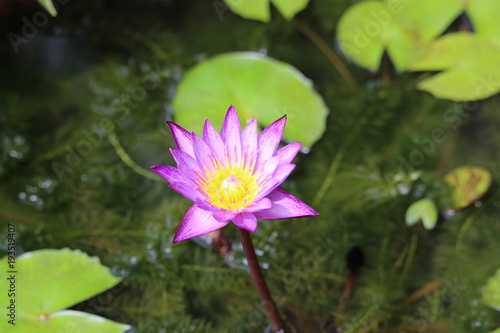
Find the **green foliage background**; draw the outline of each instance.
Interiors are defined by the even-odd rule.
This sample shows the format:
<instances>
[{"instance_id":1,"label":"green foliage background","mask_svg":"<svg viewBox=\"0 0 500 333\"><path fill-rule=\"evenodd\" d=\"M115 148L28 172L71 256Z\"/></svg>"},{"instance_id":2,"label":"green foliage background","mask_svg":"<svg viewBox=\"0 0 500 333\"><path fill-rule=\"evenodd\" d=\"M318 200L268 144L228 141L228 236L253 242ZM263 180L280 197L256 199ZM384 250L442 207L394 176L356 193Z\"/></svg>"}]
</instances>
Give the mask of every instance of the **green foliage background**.
<instances>
[{"instance_id":1,"label":"green foliage background","mask_svg":"<svg viewBox=\"0 0 500 333\"><path fill-rule=\"evenodd\" d=\"M1 53L3 68L0 93L0 251L6 252L6 223L16 224L18 253L47 248L73 248L99 257L123 282L106 293L72 308L132 325L137 332L264 332L267 324L246 269L234 226L223 229L233 245L233 257L228 259L194 241L170 244L177 225L191 203L167 188L167 184L142 168L157 164L175 164L167 149L175 145L164 122L175 117L170 105L182 75L201 60L224 52L264 50L269 56L291 64L309 77L331 111L323 137L305 154L297 158L298 167L283 186L322 213L316 218L261 222L253 237L269 284L281 309L296 332L332 332L332 327L341 327L343 332L405 332L416 331L491 332L500 322L500 313L481 303L481 288L500 266L500 249L498 245L500 193L496 183L477 207L472 206L440 220L434 230L426 231L420 224L409 228L404 222L406 208L419 198L430 197L442 208L451 200L441 177L448 170L467 163L484 167L491 171L495 184L500 177L500 117L498 96L480 102L458 103L437 99L417 89L418 74L394 74L389 68L373 74L347 63L359 87L353 90L297 26L274 11L268 24L242 19L216 1L90 1L70 2L58 9L58 17L49 21L33 40L19 46L20 52L11 56L8 43ZM341 0L312 1L296 19L313 30L334 49L335 23L353 1ZM345 262L346 254L356 244L365 252L366 262L359 272L352 297L343 303L340 299L349 274ZM5 31L20 29L18 17L2 25ZM434 130L442 129L444 134L435 139Z\"/></svg>"}]
</instances>

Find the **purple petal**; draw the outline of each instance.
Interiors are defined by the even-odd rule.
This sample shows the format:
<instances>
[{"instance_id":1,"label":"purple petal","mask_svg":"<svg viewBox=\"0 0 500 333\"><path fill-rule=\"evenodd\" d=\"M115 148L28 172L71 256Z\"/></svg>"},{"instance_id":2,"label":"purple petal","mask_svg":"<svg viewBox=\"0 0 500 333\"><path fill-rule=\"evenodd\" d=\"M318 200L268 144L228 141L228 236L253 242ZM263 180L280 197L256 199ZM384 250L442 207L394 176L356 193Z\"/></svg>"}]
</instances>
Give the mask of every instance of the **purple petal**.
<instances>
[{"instance_id":1,"label":"purple petal","mask_svg":"<svg viewBox=\"0 0 500 333\"><path fill-rule=\"evenodd\" d=\"M200 173L197 162L194 158L194 151L192 156L179 149L169 149L180 170L184 172L187 176L191 178L195 175Z\"/></svg>"},{"instance_id":2,"label":"purple petal","mask_svg":"<svg viewBox=\"0 0 500 333\"><path fill-rule=\"evenodd\" d=\"M193 134L193 143L195 155L198 161L199 169L201 170L205 170L205 168L211 171L213 170L213 163L214 159L212 155L212 152L205 142L200 138L197 135Z\"/></svg>"},{"instance_id":3,"label":"purple petal","mask_svg":"<svg viewBox=\"0 0 500 333\"><path fill-rule=\"evenodd\" d=\"M295 168L295 164L288 164L280 167L276 170L273 176L275 178L280 182L280 184L287 178L294 169Z\"/></svg>"},{"instance_id":4,"label":"purple petal","mask_svg":"<svg viewBox=\"0 0 500 333\"><path fill-rule=\"evenodd\" d=\"M256 160L257 148L257 119L252 119L247 125L241 134L241 138L243 153L244 158L245 156L245 163L249 164Z\"/></svg>"},{"instance_id":5,"label":"purple petal","mask_svg":"<svg viewBox=\"0 0 500 333\"><path fill-rule=\"evenodd\" d=\"M272 203L270 199L266 198L263 198L259 200L255 202L254 202L250 205L248 207L244 208L243 212L258 212L270 209L272 208Z\"/></svg>"},{"instance_id":6,"label":"purple petal","mask_svg":"<svg viewBox=\"0 0 500 333\"><path fill-rule=\"evenodd\" d=\"M231 162L239 163L241 159L241 147L240 128L240 124L238 116L236 110L234 106L230 106L228 110L222 125L221 132L221 136L226 146L226 152Z\"/></svg>"},{"instance_id":7,"label":"purple petal","mask_svg":"<svg viewBox=\"0 0 500 333\"><path fill-rule=\"evenodd\" d=\"M210 204L206 202L204 198L202 200L201 196L197 198L196 197L195 203L202 209L214 212L221 210L221 208L215 207Z\"/></svg>"},{"instance_id":8,"label":"purple petal","mask_svg":"<svg viewBox=\"0 0 500 333\"><path fill-rule=\"evenodd\" d=\"M221 163L225 163L225 157L224 155L225 151L225 147L223 142L219 134L213 126L208 120L205 120L203 131L203 138L207 145L209 146L213 153L218 159Z\"/></svg>"},{"instance_id":9,"label":"purple petal","mask_svg":"<svg viewBox=\"0 0 500 333\"><path fill-rule=\"evenodd\" d=\"M282 136L285 127L286 121L286 116L284 116L277 120L267 127L263 131L258 137L259 161L264 161L273 156L275 151L278 146Z\"/></svg>"},{"instance_id":10,"label":"purple petal","mask_svg":"<svg viewBox=\"0 0 500 333\"><path fill-rule=\"evenodd\" d=\"M259 166L257 167L256 174L258 174L260 179L261 178L265 178L270 175L273 175L280 161L280 157L276 156L274 156L259 163Z\"/></svg>"},{"instance_id":11,"label":"purple petal","mask_svg":"<svg viewBox=\"0 0 500 333\"><path fill-rule=\"evenodd\" d=\"M193 188L193 184L180 181L181 182L176 182L172 183L169 187L176 191L185 197L189 199L194 202L196 202L198 197L199 198L203 198L203 196L194 186Z\"/></svg>"},{"instance_id":12,"label":"purple petal","mask_svg":"<svg viewBox=\"0 0 500 333\"><path fill-rule=\"evenodd\" d=\"M280 156L281 160L279 165L282 165L290 163L300 150L302 144L299 142L295 142L290 144L289 144L278 150L276 153L277 156Z\"/></svg>"},{"instance_id":13,"label":"purple petal","mask_svg":"<svg viewBox=\"0 0 500 333\"><path fill-rule=\"evenodd\" d=\"M214 218L215 219L220 222L228 222L236 216L236 213L231 212L226 210L220 210L216 212L215 212L213 216Z\"/></svg>"},{"instance_id":14,"label":"purple petal","mask_svg":"<svg viewBox=\"0 0 500 333\"><path fill-rule=\"evenodd\" d=\"M166 180L171 183L173 183L181 181L185 181L185 176L176 168L171 166L163 165L156 165L149 167L160 176Z\"/></svg>"},{"instance_id":15,"label":"purple petal","mask_svg":"<svg viewBox=\"0 0 500 333\"><path fill-rule=\"evenodd\" d=\"M273 205L272 208L266 211L259 212L253 213L257 218L266 219L280 219L296 217L307 216L314 216L319 215L316 211L289 193L284 190L280 188L277 188L267 196L272 202Z\"/></svg>"},{"instance_id":16,"label":"purple petal","mask_svg":"<svg viewBox=\"0 0 500 333\"><path fill-rule=\"evenodd\" d=\"M193 204L189 209L184 217L180 223L179 227L174 237L173 243L177 243L177 242L202 235L219 229L223 227L229 223L229 221L221 223L214 219L212 215L214 213L202 209L195 204Z\"/></svg>"},{"instance_id":17,"label":"purple petal","mask_svg":"<svg viewBox=\"0 0 500 333\"><path fill-rule=\"evenodd\" d=\"M180 126L172 122L168 121L167 123L171 129L177 148L181 150L194 157L193 145L192 138L192 134Z\"/></svg>"},{"instance_id":18,"label":"purple petal","mask_svg":"<svg viewBox=\"0 0 500 333\"><path fill-rule=\"evenodd\" d=\"M232 220L234 224L241 228L249 231L253 233L256 230L257 226L257 220L253 213L241 213L237 215L232 219Z\"/></svg>"},{"instance_id":19,"label":"purple petal","mask_svg":"<svg viewBox=\"0 0 500 333\"><path fill-rule=\"evenodd\" d=\"M281 184L281 182L277 179L273 177L269 177L259 186L261 186L258 193L258 197L261 198L265 197Z\"/></svg>"}]
</instances>

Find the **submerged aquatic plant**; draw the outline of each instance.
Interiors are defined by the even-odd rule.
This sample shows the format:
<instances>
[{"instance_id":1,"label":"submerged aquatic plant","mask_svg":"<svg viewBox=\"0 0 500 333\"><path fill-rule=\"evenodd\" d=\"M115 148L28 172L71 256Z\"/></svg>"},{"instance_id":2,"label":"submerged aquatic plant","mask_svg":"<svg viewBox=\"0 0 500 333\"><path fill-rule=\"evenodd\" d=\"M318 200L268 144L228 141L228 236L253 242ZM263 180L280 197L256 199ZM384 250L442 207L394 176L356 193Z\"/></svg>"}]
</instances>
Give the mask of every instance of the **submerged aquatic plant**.
<instances>
[{"instance_id":1,"label":"submerged aquatic plant","mask_svg":"<svg viewBox=\"0 0 500 333\"><path fill-rule=\"evenodd\" d=\"M177 242L217 230L232 222L243 229L253 232L257 229L257 218L266 219L279 219L319 215L316 211L286 191L278 187L288 176L295 167L291 162L301 147L301 143L295 142L277 150L286 122L286 116L277 120L257 135L257 119L251 120L241 132L240 123L235 107L230 106L223 122L220 135L209 121L205 121L202 137L187 131L173 122L168 122L178 148L170 150L177 164L177 168L165 165L155 165L150 168L169 182L171 188L194 202L182 220L173 241Z\"/></svg>"}]
</instances>

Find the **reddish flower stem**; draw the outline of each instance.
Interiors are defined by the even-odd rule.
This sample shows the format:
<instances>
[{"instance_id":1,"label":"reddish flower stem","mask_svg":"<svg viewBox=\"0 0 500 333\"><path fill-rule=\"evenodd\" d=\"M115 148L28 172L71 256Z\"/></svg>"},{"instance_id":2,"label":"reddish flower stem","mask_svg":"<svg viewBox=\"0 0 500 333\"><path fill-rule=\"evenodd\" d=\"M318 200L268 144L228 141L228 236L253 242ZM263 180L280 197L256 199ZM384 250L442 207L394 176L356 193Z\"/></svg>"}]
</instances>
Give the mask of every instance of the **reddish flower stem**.
<instances>
[{"instance_id":1,"label":"reddish flower stem","mask_svg":"<svg viewBox=\"0 0 500 333\"><path fill-rule=\"evenodd\" d=\"M238 228L240 239L242 243L244 252L247 260L249 269L263 307L274 331L282 333L285 332L285 324L273 300L268 287L266 283L259 264L251 238L249 232L241 228Z\"/></svg>"}]
</instances>

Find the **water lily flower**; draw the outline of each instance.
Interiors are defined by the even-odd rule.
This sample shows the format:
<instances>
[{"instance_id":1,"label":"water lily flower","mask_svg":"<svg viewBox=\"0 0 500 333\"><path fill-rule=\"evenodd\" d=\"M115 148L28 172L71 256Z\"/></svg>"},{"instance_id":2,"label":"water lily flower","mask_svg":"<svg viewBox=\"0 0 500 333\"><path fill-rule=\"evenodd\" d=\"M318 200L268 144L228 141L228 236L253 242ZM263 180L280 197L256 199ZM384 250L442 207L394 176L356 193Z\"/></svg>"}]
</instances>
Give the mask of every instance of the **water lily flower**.
<instances>
[{"instance_id":1,"label":"water lily flower","mask_svg":"<svg viewBox=\"0 0 500 333\"><path fill-rule=\"evenodd\" d=\"M202 137L193 132L189 132L173 122L168 122L178 149L169 149L178 166L156 165L150 168L169 182L171 188L194 202L182 220L173 240L174 243L217 230L232 222L243 229L253 232L257 229L257 219L281 219L304 216L319 215L316 211L286 191L278 187L294 169L295 165L290 163L301 147L301 142L290 143L277 151L286 124L286 116L277 120L257 135L257 119L251 120L244 129L240 131L240 122L235 108L230 106L223 122L220 135L209 121L205 120Z\"/></svg>"}]
</instances>

